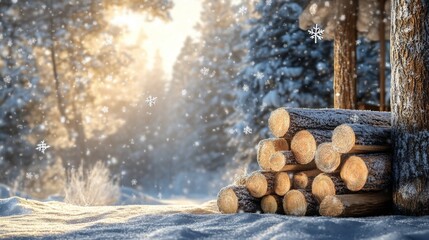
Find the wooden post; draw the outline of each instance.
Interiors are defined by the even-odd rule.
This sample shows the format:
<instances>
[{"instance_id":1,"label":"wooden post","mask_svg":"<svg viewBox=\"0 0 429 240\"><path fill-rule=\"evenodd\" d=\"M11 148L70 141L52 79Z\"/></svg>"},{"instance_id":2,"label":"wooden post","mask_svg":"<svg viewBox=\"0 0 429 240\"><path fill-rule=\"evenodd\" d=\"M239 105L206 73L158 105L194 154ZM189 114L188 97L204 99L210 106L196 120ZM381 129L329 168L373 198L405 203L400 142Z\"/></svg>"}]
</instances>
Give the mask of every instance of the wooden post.
<instances>
[{"instance_id":1,"label":"wooden post","mask_svg":"<svg viewBox=\"0 0 429 240\"><path fill-rule=\"evenodd\" d=\"M392 164L393 176L393 190L394 208L399 214L420 215L429 215L429 104L429 2L425 0L408 1L398 0L392 0L392 19L390 40L391 44L392 85L391 92L392 112L393 160Z\"/></svg>"},{"instance_id":2,"label":"wooden post","mask_svg":"<svg viewBox=\"0 0 429 240\"><path fill-rule=\"evenodd\" d=\"M340 24L337 24L334 39L334 108L351 109L357 109L356 94L356 80L357 76L356 69L356 49L357 31L356 27L357 21L357 16L358 0L352 0L346 1L342 0L336 0L336 21Z\"/></svg>"},{"instance_id":3,"label":"wooden post","mask_svg":"<svg viewBox=\"0 0 429 240\"><path fill-rule=\"evenodd\" d=\"M379 76L380 100L379 98L380 104L380 111L384 111L386 109L385 104L385 67L386 61L385 57L386 53L385 46L385 26L384 19L385 15L384 12L385 0L379 0L380 21L379 28L379 35L380 39L379 40L380 48L379 69Z\"/></svg>"}]
</instances>

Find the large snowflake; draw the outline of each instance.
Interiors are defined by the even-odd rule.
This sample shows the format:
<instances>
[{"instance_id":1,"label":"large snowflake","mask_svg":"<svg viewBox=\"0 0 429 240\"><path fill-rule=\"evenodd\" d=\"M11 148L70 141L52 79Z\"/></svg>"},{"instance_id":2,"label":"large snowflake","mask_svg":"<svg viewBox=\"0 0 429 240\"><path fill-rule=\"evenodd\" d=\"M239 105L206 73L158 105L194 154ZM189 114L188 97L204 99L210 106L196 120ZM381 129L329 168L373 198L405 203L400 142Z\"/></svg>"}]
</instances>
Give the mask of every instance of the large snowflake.
<instances>
[{"instance_id":1,"label":"large snowflake","mask_svg":"<svg viewBox=\"0 0 429 240\"><path fill-rule=\"evenodd\" d=\"M50 148L50 146L46 144L44 140L43 140L38 144L36 146L36 150L37 150L43 153L44 154L46 149Z\"/></svg>"},{"instance_id":2,"label":"large snowflake","mask_svg":"<svg viewBox=\"0 0 429 240\"><path fill-rule=\"evenodd\" d=\"M308 30L308 32L311 36L310 38L315 40L315 43L317 43L317 40L322 40L323 38L322 36L324 32L324 30L318 27L317 23L312 29Z\"/></svg>"},{"instance_id":3,"label":"large snowflake","mask_svg":"<svg viewBox=\"0 0 429 240\"><path fill-rule=\"evenodd\" d=\"M146 102L149 106L150 107L154 106L156 101L157 97L148 96L150 97L146 98L145 102L146 100Z\"/></svg>"}]
</instances>

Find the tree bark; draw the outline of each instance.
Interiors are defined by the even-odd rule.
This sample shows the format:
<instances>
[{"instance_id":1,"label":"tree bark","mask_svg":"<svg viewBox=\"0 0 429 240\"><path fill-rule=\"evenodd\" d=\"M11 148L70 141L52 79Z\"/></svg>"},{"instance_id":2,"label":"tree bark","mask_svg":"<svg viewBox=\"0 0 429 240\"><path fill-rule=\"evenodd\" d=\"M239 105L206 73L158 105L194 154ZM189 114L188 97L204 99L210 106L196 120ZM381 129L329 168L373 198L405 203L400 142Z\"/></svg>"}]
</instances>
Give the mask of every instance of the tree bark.
<instances>
[{"instance_id":1,"label":"tree bark","mask_svg":"<svg viewBox=\"0 0 429 240\"><path fill-rule=\"evenodd\" d=\"M347 153L352 150L355 145L370 146L387 146L386 150L391 144L391 128L374 126L370 125L356 124L342 124L334 129L332 136L332 143L334 150L340 153ZM372 147L372 149L378 149L373 147ZM372 150L369 147L368 150Z\"/></svg>"},{"instance_id":2,"label":"tree bark","mask_svg":"<svg viewBox=\"0 0 429 240\"><path fill-rule=\"evenodd\" d=\"M383 190L390 189L391 183L391 154L361 154L348 157L341 168L340 174L341 178L345 183L348 189L352 191L379 191Z\"/></svg>"},{"instance_id":3,"label":"tree bark","mask_svg":"<svg viewBox=\"0 0 429 240\"><path fill-rule=\"evenodd\" d=\"M410 1L400 0L392 0L391 48L392 82L391 98L392 108L393 147L394 151L393 160L393 191L394 207L397 213L413 215L424 215L429 214L429 120L429 14L429 2L425 0Z\"/></svg>"},{"instance_id":4,"label":"tree bark","mask_svg":"<svg viewBox=\"0 0 429 240\"><path fill-rule=\"evenodd\" d=\"M316 200L313 195L309 192L304 190L291 190L287 192L283 199L283 207L285 214L289 215L302 216L309 216L318 214L318 204Z\"/></svg>"},{"instance_id":5,"label":"tree bark","mask_svg":"<svg viewBox=\"0 0 429 240\"><path fill-rule=\"evenodd\" d=\"M380 192L376 193L350 194L332 196L328 196L324 198L320 205L319 213L323 216L342 217L352 217L369 216L386 214L390 213L391 209L391 194L384 192Z\"/></svg>"},{"instance_id":6,"label":"tree bark","mask_svg":"<svg viewBox=\"0 0 429 240\"><path fill-rule=\"evenodd\" d=\"M387 127L391 126L391 114L388 112L368 111L356 110L334 109L313 109L291 108L278 108L271 113L268 122L269 128L273 135L277 137L283 137L288 140L291 140L294 135L301 130L310 129L332 130L342 124L364 124L376 126L382 126Z\"/></svg>"},{"instance_id":7,"label":"tree bark","mask_svg":"<svg viewBox=\"0 0 429 240\"><path fill-rule=\"evenodd\" d=\"M356 80L357 76L356 69L356 49L357 31L356 27L357 21L357 15L358 1L356 0L347 1L341 0L336 0L336 16L337 24L334 36L334 107L344 109L357 109L356 94Z\"/></svg>"},{"instance_id":8,"label":"tree bark","mask_svg":"<svg viewBox=\"0 0 429 240\"><path fill-rule=\"evenodd\" d=\"M385 15L384 10L385 12L385 0L379 0L379 9L380 13L379 28L379 40L380 48L379 69L379 78L380 100L379 98L380 103L379 107L380 107L379 111L385 111L386 108L385 103L385 72L386 58L386 54L385 47L386 49L385 37L386 33L385 32L385 25L384 21Z\"/></svg>"},{"instance_id":9,"label":"tree bark","mask_svg":"<svg viewBox=\"0 0 429 240\"><path fill-rule=\"evenodd\" d=\"M254 213L260 211L260 200L250 195L247 189L243 186L230 185L226 187L222 188L218 194L217 201L217 205L220 212L228 214L229 213L247 212Z\"/></svg>"}]
</instances>

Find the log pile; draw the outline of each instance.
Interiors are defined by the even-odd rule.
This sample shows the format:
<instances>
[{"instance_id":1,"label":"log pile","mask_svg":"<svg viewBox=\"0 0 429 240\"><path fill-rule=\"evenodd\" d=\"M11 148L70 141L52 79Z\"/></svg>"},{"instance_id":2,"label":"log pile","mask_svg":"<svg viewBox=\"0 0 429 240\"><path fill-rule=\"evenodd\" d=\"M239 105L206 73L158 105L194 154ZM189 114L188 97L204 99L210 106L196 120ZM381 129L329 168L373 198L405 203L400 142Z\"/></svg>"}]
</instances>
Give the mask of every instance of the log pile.
<instances>
[{"instance_id":1,"label":"log pile","mask_svg":"<svg viewBox=\"0 0 429 240\"><path fill-rule=\"evenodd\" d=\"M391 162L390 113L386 112L330 109L313 109L279 108L271 113L268 123L270 131L274 137L260 141L257 152L257 161L261 170L251 173L247 176L243 186L227 186L218 193L218 206L221 213L256 212L302 216L317 215L339 217L345 217L368 216L386 214L390 212L391 195L390 190L391 182Z\"/></svg>"}]
</instances>

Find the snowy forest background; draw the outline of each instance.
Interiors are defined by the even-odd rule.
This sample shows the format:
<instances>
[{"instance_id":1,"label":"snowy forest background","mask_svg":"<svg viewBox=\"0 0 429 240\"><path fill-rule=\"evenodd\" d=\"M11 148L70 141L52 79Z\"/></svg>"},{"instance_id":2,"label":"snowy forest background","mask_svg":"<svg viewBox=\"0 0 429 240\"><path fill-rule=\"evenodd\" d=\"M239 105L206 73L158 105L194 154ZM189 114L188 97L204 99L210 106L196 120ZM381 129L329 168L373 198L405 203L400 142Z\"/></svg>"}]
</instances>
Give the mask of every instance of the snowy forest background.
<instances>
[{"instance_id":1,"label":"snowy forest background","mask_svg":"<svg viewBox=\"0 0 429 240\"><path fill-rule=\"evenodd\" d=\"M203 194L214 196L221 186L232 181L235 174L256 166L256 146L260 139L268 138L267 121L270 111L281 106L315 108L332 107L332 80L333 74L332 41L314 42L306 31L300 29L298 19L307 1L293 0L225 0L219 1L203 0L201 17L196 27L199 37L187 37L176 61L171 76L165 73L160 53L153 60L153 67L146 67L147 58L142 44L120 45L123 28L109 23L111 9L126 8L145 15L149 21L155 18L172 21L169 12L174 6L174 1L164 0L141 1L133 0L110 1L44 0L0 0L0 169L0 182L10 185L18 184L17 188L39 198L60 192L64 176L63 167L67 170L83 165L85 170L100 160L106 164L120 184L160 196ZM357 43L358 103L378 105L379 57L379 43L360 38ZM50 146L44 154L36 150L36 145L43 140ZM387 83L390 82L390 67L387 53L386 71ZM146 100L151 97L156 98L154 105ZM391 88L386 83L386 93Z\"/></svg>"}]
</instances>

